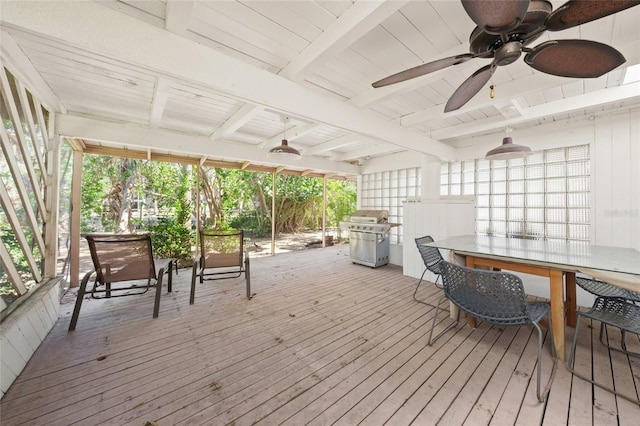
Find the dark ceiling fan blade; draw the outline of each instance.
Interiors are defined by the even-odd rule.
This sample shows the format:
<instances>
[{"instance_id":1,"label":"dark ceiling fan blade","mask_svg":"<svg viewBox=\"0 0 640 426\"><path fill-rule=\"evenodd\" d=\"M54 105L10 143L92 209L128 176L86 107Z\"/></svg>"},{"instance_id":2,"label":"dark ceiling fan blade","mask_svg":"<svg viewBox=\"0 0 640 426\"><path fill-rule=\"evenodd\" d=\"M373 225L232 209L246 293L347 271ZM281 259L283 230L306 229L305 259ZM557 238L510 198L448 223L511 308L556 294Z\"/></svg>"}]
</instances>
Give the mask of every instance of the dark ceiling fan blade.
<instances>
[{"instance_id":1,"label":"dark ceiling fan blade","mask_svg":"<svg viewBox=\"0 0 640 426\"><path fill-rule=\"evenodd\" d=\"M477 56L470 53L445 58L417 66L400 72L375 82L371 84L374 88L378 88L411 79L455 65L465 62Z\"/></svg>"},{"instance_id":2,"label":"dark ceiling fan blade","mask_svg":"<svg viewBox=\"0 0 640 426\"><path fill-rule=\"evenodd\" d=\"M529 6L530 0L512 0L508 1L492 0L462 0L462 5L469 16L481 29L490 34L497 34L506 33L515 28L523 21Z\"/></svg>"},{"instance_id":3,"label":"dark ceiling fan blade","mask_svg":"<svg viewBox=\"0 0 640 426\"><path fill-rule=\"evenodd\" d=\"M561 6L549 15L545 23L546 29L550 31L558 31L566 29L610 15L640 4L640 0L614 0L610 1L596 0L571 0Z\"/></svg>"},{"instance_id":4,"label":"dark ceiling fan blade","mask_svg":"<svg viewBox=\"0 0 640 426\"><path fill-rule=\"evenodd\" d=\"M535 69L545 73L564 77L579 78L595 78L605 74L625 62L624 56L618 51L612 47L601 43L587 40L571 40L554 40L545 42L535 47L524 59L526 63Z\"/></svg>"},{"instance_id":5,"label":"dark ceiling fan blade","mask_svg":"<svg viewBox=\"0 0 640 426\"><path fill-rule=\"evenodd\" d=\"M478 70L468 78L460 85L449 99L445 107L445 112L457 110L465 104L481 90L484 85L488 82L495 70L496 67L493 63L484 67L483 67Z\"/></svg>"}]
</instances>

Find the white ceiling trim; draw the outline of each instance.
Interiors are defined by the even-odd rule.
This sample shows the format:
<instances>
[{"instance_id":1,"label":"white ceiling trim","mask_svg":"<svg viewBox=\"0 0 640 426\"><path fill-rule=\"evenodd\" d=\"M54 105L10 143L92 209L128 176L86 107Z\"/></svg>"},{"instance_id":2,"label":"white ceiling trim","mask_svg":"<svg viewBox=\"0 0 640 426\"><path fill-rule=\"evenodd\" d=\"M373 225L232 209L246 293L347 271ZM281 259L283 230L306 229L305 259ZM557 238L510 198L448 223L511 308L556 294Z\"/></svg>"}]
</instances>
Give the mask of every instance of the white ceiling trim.
<instances>
[{"instance_id":1,"label":"white ceiling trim","mask_svg":"<svg viewBox=\"0 0 640 426\"><path fill-rule=\"evenodd\" d=\"M141 25L139 21L93 2L10 2L3 4L2 23L38 33L126 62L139 65L170 77L181 76L197 84L201 84L219 91L226 95L249 102L267 106L289 114L330 125L348 131L380 139L400 147L445 158L453 158L454 149L419 132L404 128L381 118L378 114L361 110L329 97L314 92L286 79L253 67L161 29L148 25ZM173 61L165 61L165 57L172 57Z\"/></svg>"}]
</instances>

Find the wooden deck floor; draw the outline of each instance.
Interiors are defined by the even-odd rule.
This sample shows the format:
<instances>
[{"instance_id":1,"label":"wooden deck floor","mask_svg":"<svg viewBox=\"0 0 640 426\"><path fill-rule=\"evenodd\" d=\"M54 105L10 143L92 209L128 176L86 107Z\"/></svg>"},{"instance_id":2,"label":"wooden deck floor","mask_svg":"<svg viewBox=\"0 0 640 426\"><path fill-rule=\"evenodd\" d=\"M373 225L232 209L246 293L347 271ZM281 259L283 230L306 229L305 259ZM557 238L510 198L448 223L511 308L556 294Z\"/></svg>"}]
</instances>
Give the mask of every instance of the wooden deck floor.
<instances>
[{"instance_id":1,"label":"wooden deck floor","mask_svg":"<svg viewBox=\"0 0 640 426\"><path fill-rule=\"evenodd\" d=\"M153 295L85 301L76 332L66 333L74 300L62 305L60 319L0 404L1 425L140 425L226 425L331 425L454 425L561 424L584 425L635 425L640 417L640 407L572 377L560 362L548 402L540 405L535 396L536 335L532 327L500 328L482 324L474 330L464 324L446 334L431 347L425 344L434 310L411 299L416 280L402 275L401 267L387 266L374 269L350 263L347 246L337 246L257 259L252 262L252 281L255 297L249 301L243 297L244 282L242 278L199 285L195 305L188 305L190 270L180 270L172 294L163 293L159 320L151 319ZM640 382L640 360L609 353L597 342L597 329L582 325L577 363L584 372L593 369L595 375L613 377L617 386L636 392ZM547 378L551 364L547 337L542 380ZM428 285L421 296L436 301L440 292ZM450 323L446 314L441 316L440 328ZM628 346L640 349L637 337ZM574 330L567 328L567 346Z\"/></svg>"}]
</instances>

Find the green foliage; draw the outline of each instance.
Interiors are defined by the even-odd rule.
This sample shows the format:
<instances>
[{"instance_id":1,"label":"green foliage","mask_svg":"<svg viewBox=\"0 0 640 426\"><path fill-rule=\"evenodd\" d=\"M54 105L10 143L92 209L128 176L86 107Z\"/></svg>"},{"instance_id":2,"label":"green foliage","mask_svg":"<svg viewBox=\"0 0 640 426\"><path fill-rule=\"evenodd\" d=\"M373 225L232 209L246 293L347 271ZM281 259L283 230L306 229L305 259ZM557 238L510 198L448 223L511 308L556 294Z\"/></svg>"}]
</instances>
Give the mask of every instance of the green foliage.
<instances>
[{"instance_id":1,"label":"green foliage","mask_svg":"<svg viewBox=\"0 0 640 426\"><path fill-rule=\"evenodd\" d=\"M0 218L0 238L5 246L11 259L19 274L23 283L34 283L32 274L23 251L22 250L15 235L4 218ZM0 295L9 299L13 299L17 297L17 293L10 282L7 275L0 265ZM31 233L27 231L26 237L38 267L41 265L41 257L37 246Z\"/></svg>"},{"instance_id":2,"label":"green foliage","mask_svg":"<svg viewBox=\"0 0 640 426\"><path fill-rule=\"evenodd\" d=\"M204 172L208 179L207 184L203 183L203 195L208 191L209 197L200 204L216 211L208 214L202 213L200 217L208 217L206 225L218 228L229 227L249 231L256 236L260 237L270 234L272 226L271 219L272 200L274 192L272 173L258 173L227 169L209 169ZM276 175L275 201L276 233L289 233L305 230L317 230L322 226L323 206L323 183L322 179L289 175ZM330 226L338 227L339 222L356 209L356 182L328 180L327 212L327 220Z\"/></svg>"},{"instance_id":3,"label":"green foliage","mask_svg":"<svg viewBox=\"0 0 640 426\"><path fill-rule=\"evenodd\" d=\"M177 258L182 266L190 264L195 225L194 219L197 215L201 221L199 229L243 229L248 234L260 237L270 234L274 225L276 233L289 233L304 230L317 230L322 226L323 208L323 179L280 174L276 176L274 190L272 173L229 169L200 168L200 186L196 186L196 168L179 164L86 155L83 163L81 232L147 232L151 234L156 256ZM356 201L355 182L328 180L327 223L334 228L355 209ZM201 214L195 215L196 197L200 197ZM275 224L271 223L274 194L275 192Z\"/></svg>"},{"instance_id":4,"label":"green foliage","mask_svg":"<svg viewBox=\"0 0 640 426\"><path fill-rule=\"evenodd\" d=\"M327 198L327 222L334 227L339 227L339 223L345 220L356 210L357 204L356 182L350 181L345 181L329 180L327 186L328 197Z\"/></svg>"},{"instance_id":5,"label":"green foliage","mask_svg":"<svg viewBox=\"0 0 640 426\"><path fill-rule=\"evenodd\" d=\"M191 265L192 259L192 247L195 240L193 232L188 229L175 218L161 218L158 224L149 227L148 231L151 237L155 257L160 258L177 258L179 266L187 266Z\"/></svg>"}]
</instances>

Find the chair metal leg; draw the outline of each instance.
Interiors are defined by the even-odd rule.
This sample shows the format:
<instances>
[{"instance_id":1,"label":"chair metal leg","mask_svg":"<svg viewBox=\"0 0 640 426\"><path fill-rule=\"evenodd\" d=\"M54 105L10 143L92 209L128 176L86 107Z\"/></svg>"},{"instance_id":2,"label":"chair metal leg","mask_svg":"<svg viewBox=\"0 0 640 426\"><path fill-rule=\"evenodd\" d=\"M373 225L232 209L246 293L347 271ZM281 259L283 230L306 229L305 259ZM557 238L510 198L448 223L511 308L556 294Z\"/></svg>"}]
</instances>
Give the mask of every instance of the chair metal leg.
<instances>
[{"instance_id":1,"label":"chair metal leg","mask_svg":"<svg viewBox=\"0 0 640 426\"><path fill-rule=\"evenodd\" d=\"M537 377L537 397L539 402L544 402L548 395L556 372L558 359L553 338L553 332L550 315L548 315L549 327L548 326L552 350L553 365L550 377L543 391L540 390L541 386L542 356L543 344L544 340L542 331L540 327L537 323L533 324L537 330L538 336L538 354Z\"/></svg>"},{"instance_id":2,"label":"chair metal leg","mask_svg":"<svg viewBox=\"0 0 640 426\"><path fill-rule=\"evenodd\" d=\"M158 318L159 314L160 301L162 289L162 283L164 275L164 268L161 268L158 274L158 279L156 285L156 292L155 297L153 314L153 318Z\"/></svg>"},{"instance_id":3,"label":"chair metal leg","mask_svg":"<svg viewBox=\"0 0 640 426\"><path fill-rule=\"evenodd\" d=\"M620 342L621 347L620 349L612 346L607 343L604 339L604 331L607 325L601 322L600 326L599 339L602 345L603 345L609 349L622 353L629 356L640 357L640 353L627 350L625 340L626 335L625 334L625 330L621 330L621 344Z\"/></svg>"},{"instance_id":4,"label":"chair metal leg","mask_svg":"<svg viewBox=\"0 0 640 426\"><path fill-rule=\"evenodd\" d=\"M172 279L173 271L172 266L176 264L176 276L177 274L177 259L173 259L169 261L168 268L168 292L172 292Z\"/></svg>"},{"instance_id":5,"label":"chair metal leg","mask_svg":"<svg viewBox=\"0 0 640 426\"><path fill-rule=\"evenodd\" d=\"M86 293L86 287L90 278L94 271L86 273L83 278L79 287L73 313L71 319L68 331L74 331L76 327L82 302Z\"/></svg>"},{"instance_id":6,"label":"chair metal leg","mask_svg":"<svg viewBox=\"0 0 640 426\"><path fill-rule=\"evenodd\" d=\"M196 283L196 277L198 274L198 262L194 262L192 268L191 286L189 304L194 304L195 293Z\"/></svg>"},{"instance_id":7,"label":"chair metal leg","mask_svg":"<svg viewBox=\"0 0 640 426\"><path fill-rule=\"evenodd\" d=\"M437 335L438 336L433 337L433 333L436 323L438 313L440 310L440 306L447 298L443 294L438 301L438 302L432 323L432 326L429 335L428 346L430 346L440 337L448 331L457 326L459 322L460 313L459 309L457 312L456 321L448 326ZM446 309L441 309L444 311Z\"/></svg>"},{"instance_id":8,"label":"chair metal leg","mask_svg":"<svg viewBox=\"0 0 640 426\"><path fill-rule=\"evenodd\" d=\"M245 269L246 289L246 295L248 300L251 300L252 296L251 292L250 271L250 261L248 255L245 258Z\"/></svg>"},{"instance_id":9,"label":"chair metal leg","mask_svg":"<svg viewBox=\"0 0 640 426\"><path fill-rule=\"evenodd\" d=\"M629 401L638 405L640 405L640 400L626 395L621 393L606 385L597 382L592 379L585 376L577 372L574 367L575 357L575 352L577 344L577 340L581 319L581 314L579 311L573 340L569 357L566 366L567 370L573 375L579 378L603 389ZM601 331L602 334L602 328Z\"/></svg>"},{"instance_id":10,"label":"chair metal leg","mask_svg":"<svg viewBox=\"0 0 640 426\"><path fill-rule=\"evenodd\" d=\"M414 291L413 296L413 297L415 301L426 305L435 308L437 307L434 305L419 299L416 296L423 279L424 276L427 271L427 269L426 268L423 272L421 277ZM440 278L440 276L438 275L435 283L437 287L437 283Z\"/></svg>"}]
</instances>

